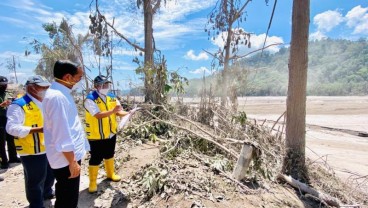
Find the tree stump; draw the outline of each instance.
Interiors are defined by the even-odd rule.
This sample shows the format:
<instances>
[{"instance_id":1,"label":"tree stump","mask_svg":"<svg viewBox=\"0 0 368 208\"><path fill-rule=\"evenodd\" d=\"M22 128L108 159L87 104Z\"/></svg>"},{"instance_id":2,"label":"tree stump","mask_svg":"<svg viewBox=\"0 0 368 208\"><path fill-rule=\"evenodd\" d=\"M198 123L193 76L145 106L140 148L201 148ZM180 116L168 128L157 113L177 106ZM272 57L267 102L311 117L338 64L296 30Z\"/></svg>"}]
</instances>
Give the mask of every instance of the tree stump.
<instances>
[{"instance_id":1,"label":"tree stump","mask_svg":"<svg viewBox=\"0 0 368 208\"><path fill-rule=\"evenodd\" d=\"M244 144L240 153L240 155L237 161L237 163L233 171L232 177L235 179L239 181L245 178L246 172L247 171L251 161L253 157L254 148L253 146L248 144Z\"/></svg>"}]
</instances>

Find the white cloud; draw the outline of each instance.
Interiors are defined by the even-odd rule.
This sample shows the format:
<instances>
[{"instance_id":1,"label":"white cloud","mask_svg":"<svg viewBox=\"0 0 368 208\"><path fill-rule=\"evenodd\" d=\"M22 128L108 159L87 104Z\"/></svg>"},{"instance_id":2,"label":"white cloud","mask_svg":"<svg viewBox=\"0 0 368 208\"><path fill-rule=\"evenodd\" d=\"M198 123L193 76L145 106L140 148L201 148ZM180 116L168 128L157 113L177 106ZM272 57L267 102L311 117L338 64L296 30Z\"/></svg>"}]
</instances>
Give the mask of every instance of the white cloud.
<instances>
[{"instance_id":1,"label":"white cloud","mask_svg":"<svg viewBox=\"0 0 368 208\"><path fill-rule=\"evenodd\" d=\"M313 19L313 22L316 26L317 24L317 30L323 32L328 32L330 31L344 21L344 19L341 13L337 11L333 11L329 10L322 13L316 15Z\"/></svg>"},{"instance_id":2,"label":"white cloud","mask_svg":"<svg viewBox=\"0 0 368 208\"><path fill-rule=\"evenodd\" d=\"M354 29L353 34L368 34L368 7L366 8L361 7L361 5L355 7L348 12L345 17L347 26Z\"/></svg>"},{"instance_id":3,"label":"white cloud","mask_svg":"<svg viewBox=\"0 0 368 208\"><path fill-rule=\"evenodd\" d=\"M16 61L30 63L37 63L38 61L41 57L39 54L31 54L27 56L26 57L24 53L9 51L5 51L1 53L0 54L0 59L6 61L10 59L14 56L16 60Z\"/></svg>"},{"instance_id":4,"label":"white cloud","mask_svg":"<svg viewBox=\"0 0 368 208\"><path fill-rule=\"evenodd\" d=\"M155 41L161 50L165 50L169 49L173 50L180 47L184 38L193 37L203 32L203 28L207 18L192 18L189 20L185 18L191 14L205 9L212 8L217 0L210 0L206 1L198 0L183 0L181 1L167 1L165 5L162 5L160 11L155 15L154 26L154 33ZM58 25L63 18L67 20L69 24L73 26L74 35L87 33L90 22L89 17L90 11L80 11L72 13L68 13L64 11L57 11L33 0L21 0L17 1L10 1L2 4L15 9L19 15L15 18L0 17L0 21L16 22L19 27L27 28L34 32L36 36L41 34L46 35L41 26L44 23L54 22ZM137 9L134 1L120 0L111 1L107 0L101 0L99 9L110 23L114 22L116 29L134 42L142 46L144 42L144 37L143 18L142 11ZM113 38L121 40L116 34ZM135 9L135 13L131 11Z\"/></svg>"},{"instance_id":5,"label":"white cloud","mask_svg":"<svg viewBox=\"0 0 368 208\"><path fill-rule=\"evenodd\" d=\"M332 31L336 27L342 23L345 23L348 27L353 29L353 31L350 35L368 35L368 7L364 8L360 5L353 8L344 16L338 11L333 11L329 10L316 15L313 20L313 22L317 27L316 32L310 34L310 39L315 40L323 39L327 36L326 33Z\"/></svg>"},{"instance_id":6,"label":"white cloud","mask_svg":"<svg viewBox=\"0 0 368 208\"><path fill-rule=\"evenodd\" d=\"M320 31L316 31L318 32L311 33L309 36L309 39L312 40L319 40L326 39L327 37L325 34Z\"/></svg>"},{"instance_id":7,"label":"white cloud","mask_svg":"<svg viewBox=\"0 0 368 208\"><path fill-rule=\"evenodd\" d=\"M206 75L211 74L213 73L208 69L205 67L200 67L200 68L190 71L189 72L189 73L194 74L208 74Z\"/></svg>"},{"instance_id":8,"label":"white cloud","mask_svg":"<svg viewBox=\"0 0 368 208\"><path fill-rule=\"evenodd\" d=\"M129 56L134 57L144 55L144 52L138 51L131 49L129 49L121 47L114 47L113 54L115 56Z\"/></svg>"},{"instance_id":9,"label":"white cloud","mask_svg":"<svg viewBox=\"0 0 368 208\"><path fill-rule=\"evenodd\" d=\"M199 11L213 7L216 2L215 0L210 0L206 1L200 0L183 0L179 1L167 1L165 5L163 3L159 12L154 17L154 36L156 44L159 45L161 50L174 49L178 48L183 41L184 38L190 37L194 37L200 33L203 33L203 28L206 22L206 18L195 18L190 20L186 20L186 16ZM111 22L112 18L115 17L115 24L118 30L119 31L128 37L135 40L139 43L143 44L144 40L143 15L137 10L135 16L131 11L127 11L127 9L115 9L118 8L131 8L136 6L128 3L132 1L116 0L114 2L106 1L104 7L100 7L100 11L102 11Z\"/></svg>"},{"instance_id":10,"label":"white cloud","mask_svg":"<svg viewBox=\"0 0 368 208\"><path fill-rule=\"evenodd\" d=\"M8 17L0 16L0 21L7 22L14 25L26 25L27 23L28 22L19 19Z\"/></svg>"},{"instance_id":11,"label":"white cloud","mask_svg":"<svg viewBox=\"0 0 368 208\"><path fill-rule=\"evenodd\" d=\"M194 50L189 50L184 57L186 59L197 61L200 60L208 60L209 57L208 56L205 52L201 52L197 55L194 54Z\"/></svg>"},{"instance_id":12,"label":"white cloud","mask_svg":"<svg viewBox=\"0 0 368 208\"><path fill-rule=\"evenodd\" d=\"M247 48L249 47L243 45L239 46L239 51L236 55L241 56L256 50L262 48L265 40L266 35L265 33L257 35L253 34L250 36L251 48ZM275 44L279 44L281 45L277 45L266 48L265 51L268 51L272 53L278 52L281 46L284 42L282 38L283 37L273 36L268 36L266 41L265 48L269 45ZM212 40L212 43L220 48L223 48L225 43L224 38L225 40L227 36L227 32L223 32L216 37L215 40Z\"/></svg>"}]
</instances>

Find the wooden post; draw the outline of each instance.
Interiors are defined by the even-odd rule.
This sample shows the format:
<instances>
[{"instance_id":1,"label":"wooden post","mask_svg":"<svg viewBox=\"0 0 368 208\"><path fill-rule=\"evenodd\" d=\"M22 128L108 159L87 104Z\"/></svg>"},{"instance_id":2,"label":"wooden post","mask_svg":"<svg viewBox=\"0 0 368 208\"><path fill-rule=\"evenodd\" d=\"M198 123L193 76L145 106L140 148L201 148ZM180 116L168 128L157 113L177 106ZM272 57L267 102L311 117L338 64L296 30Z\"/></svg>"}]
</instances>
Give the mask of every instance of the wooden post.
<instances>
[{"instance_id":1,"label":"wooden post","mask_svg":"<svg viewBox=\"0 0 368 208\"><path fill-rule=\"evenodd\" d=\"M244 179L245 175L253 156L254 148L253 146L248 144L244 144L241 151L236 165L233 171L233 175L232 173L233 178L239 181L243 179Z\"/></svg>"}]
</instances>

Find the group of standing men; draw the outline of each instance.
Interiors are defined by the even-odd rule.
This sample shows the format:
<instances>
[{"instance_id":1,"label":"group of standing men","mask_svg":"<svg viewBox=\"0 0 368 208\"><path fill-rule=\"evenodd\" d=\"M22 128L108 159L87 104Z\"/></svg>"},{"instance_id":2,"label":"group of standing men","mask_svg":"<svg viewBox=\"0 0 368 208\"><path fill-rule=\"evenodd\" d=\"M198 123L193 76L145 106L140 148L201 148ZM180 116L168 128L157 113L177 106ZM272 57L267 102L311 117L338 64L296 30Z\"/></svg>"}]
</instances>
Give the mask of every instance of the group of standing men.
<instances>
[{"instance_id":1,"label":"group of standing men","mask_svg":"<svg viewBox=\"0 0 368 208\"><path fill-rule=\"evenodd\" d=\"M38 75L29 77L26 83L26 94L12 102L0 103L3 108L7 110L6 132L14 136L15 146L24 170L26 196L31 208L42 208L44 199L56 197L54 208L75 208L78 204L81 164L82 159L89 150L91 156L89 163L89 192L94 194L97 190L97 176L100 163L104 160L105 169L107 178L113 181L120 181L120 177L115 172L114 161L117 127L116 116L123 116L129 113L122 110L120 102L109 92L111 82L104 76L100 75L94 79L95 90L88 95L84 103L86 111L85 129L78 115L78 110L71 92L77 86L84 74L83 68L69 61L57 61L54 66L54 80L51 84L43 77ZM54 193L52 187L56 179ZM3 133L0 139L5 140Z\"/></svg>"}]
</instances>

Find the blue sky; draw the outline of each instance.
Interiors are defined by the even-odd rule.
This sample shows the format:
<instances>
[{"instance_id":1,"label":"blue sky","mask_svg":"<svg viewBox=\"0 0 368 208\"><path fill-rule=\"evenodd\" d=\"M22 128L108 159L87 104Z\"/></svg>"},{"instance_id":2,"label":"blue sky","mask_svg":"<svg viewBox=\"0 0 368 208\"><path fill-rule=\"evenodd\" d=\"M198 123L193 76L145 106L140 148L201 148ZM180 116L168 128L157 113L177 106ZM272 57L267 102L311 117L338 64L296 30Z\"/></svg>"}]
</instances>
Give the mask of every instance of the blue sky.
<instances>
[{"instance_id":1,"label":"blue sky","mask_svg":"<svg viewBox=\"0 0 368 208\"><path fill-rule=\"evenodd\" d=\"M47 43L49 38L42 28L43 23L55 22L59 23L63 17L72 25L75 34L86 34L89 26L90 0L61 1L57 0L0 0L0 7L0 48L0 74L5 75L9 78L13 77L5 67L7 60L13 56L21 66L17 71L18 78L21 84L25 81L26 77L32 74L40 56L33 53L29 57L24 57L24 51L30 48L28 42L34 38ZM168 0L166 5L154 19L154 34L157 47L167 59L169 70L174 71L178 70L180 74L189 78L201 77L203 73L210 74L212 58L202 50L215 52L223 43L222 39L218 38L214 41L210 41L204 31L207 16L215 4L216 0ZM311 12L310 39L320 39L327 38L355 40L362 37L368 38L368 0L311 0ZM143 19L141 13L132 10L135 0L100 0L100 9L111 21L115 16L115 24L118 30L125 35L143 45L144 38L143 33ZM264 40L274 1L270 0L267 6L264 0L252 0L247 8L246 21L240 25L245 31L252 33L251 40L252 48L241 48L239 52L245 54L261 47ZM138 66L132 62L135 52L126 44L119 44L114 52L114 81L119 81L121 88L127 88L130 82L133 86L140 84L139 76L134 74L134 69ZM281 43L287 47L290 41L292 0L279 0L276 9L266 45L274 43ZM87 51L85 55L86 65L92 68L96 65L95 58ZM87 74L93 78L99 72L95 69ZM276 52L280 46L268 48L271 52Z\"/></svg>"}]
</instances>

